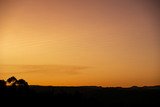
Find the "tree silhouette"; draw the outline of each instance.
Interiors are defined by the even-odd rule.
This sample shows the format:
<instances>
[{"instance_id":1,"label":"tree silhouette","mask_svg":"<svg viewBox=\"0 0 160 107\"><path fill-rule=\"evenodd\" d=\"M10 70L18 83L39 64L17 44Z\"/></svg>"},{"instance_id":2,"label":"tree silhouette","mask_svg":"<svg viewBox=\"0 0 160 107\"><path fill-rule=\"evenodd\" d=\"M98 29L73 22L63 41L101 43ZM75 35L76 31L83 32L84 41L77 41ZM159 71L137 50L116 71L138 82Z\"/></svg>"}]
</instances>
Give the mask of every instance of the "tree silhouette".
<instances>
[{"instance_id":1,"label":"tree silhouette","mask_svg":"<svg viewBox=\"0 0 160 107\"><path fill-rule=\"evenodd\" d=\"M28 87L29 86L27 82L23 79L19 79L18 81L17 79L16 85L22 87Z\"/></svg>"},{"instance_id":2,"label":"tree silhouette","mask_svg":"<svg viewBox=\"0 0 160 107\"><path fill-rule=\"evenodd\" d=\"M8 82L9 86L16 87L24 87L22 88L26 87L25 88L29 87L28 83L23 79L20 79L18 80L13 76L7 79L7 84Z\"/></svg>"},{"instance_id":3,"label":"tree silhouette","mask_svg":"<svg viewBox=\"0 0 160 107\"><path fill-rule=\"evenodd\" d=\"M7 79L7 83L9 83L9 86L16 86L17 79L13 76Z\"/></svg>"},{"instance_id":4,"label":"tree silhouette","mask_svg":"<svg viewBox=\"0 0 160 107\"><path fill-rule=\"evenodd\" d=\"M0 88L2 88L6 86L6 82L4 80L0 80Z\"/></svg>"}]
</instances>

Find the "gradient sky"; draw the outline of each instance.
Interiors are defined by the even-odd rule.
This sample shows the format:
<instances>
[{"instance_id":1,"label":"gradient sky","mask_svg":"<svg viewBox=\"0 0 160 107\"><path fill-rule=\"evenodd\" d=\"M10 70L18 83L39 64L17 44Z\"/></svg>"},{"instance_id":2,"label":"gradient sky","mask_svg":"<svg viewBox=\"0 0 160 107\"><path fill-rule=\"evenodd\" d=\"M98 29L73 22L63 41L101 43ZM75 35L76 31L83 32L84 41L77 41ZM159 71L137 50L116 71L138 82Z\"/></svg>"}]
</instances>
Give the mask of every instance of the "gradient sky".
<instances>
[{"instance_id":1,"label":"gradient sky","mask_svg":"<svg viewBox=\"0 0 160 107\"><path fill-rule=\"evenodd\" d=\"M159 78L159 58L160 50L159 39L160 41L159 33L159 2L155 2L158 0L1 0L0 5L0 65L2 65L0 69L1 78L6 78L9 76L14 75L20 78L26 79L30 84L51 85L90 85L113 86L129 86L136 85L140 86L149 85L155 85L160 84Z\"/></svg>"}]
</instances>

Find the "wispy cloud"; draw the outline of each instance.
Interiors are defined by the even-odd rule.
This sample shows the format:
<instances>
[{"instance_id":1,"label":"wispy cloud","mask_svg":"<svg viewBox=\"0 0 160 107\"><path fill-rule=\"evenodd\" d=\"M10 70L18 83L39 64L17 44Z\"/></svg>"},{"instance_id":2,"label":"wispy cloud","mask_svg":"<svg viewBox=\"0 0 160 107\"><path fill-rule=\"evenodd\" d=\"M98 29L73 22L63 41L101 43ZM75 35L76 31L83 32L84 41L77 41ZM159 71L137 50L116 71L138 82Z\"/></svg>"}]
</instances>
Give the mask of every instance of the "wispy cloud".
<instances>
[{"instance_id":1,"label":"wispy cloud","mask_svg":"<svg viewBox=\"0 0 160 107\"><path fill-rule=\"evenodd\" d=\"M3 74L18 74L23 73L21 74L26 73L42 73L46 74L45 73L49 74L50 73L59 74L63 74L76 75L82 72L81 71L81 70L88 69L88 67L84 66L80 66L64 65L2 65L4 66L0 66L0 73Z\"/></svg>"}]
</instances>

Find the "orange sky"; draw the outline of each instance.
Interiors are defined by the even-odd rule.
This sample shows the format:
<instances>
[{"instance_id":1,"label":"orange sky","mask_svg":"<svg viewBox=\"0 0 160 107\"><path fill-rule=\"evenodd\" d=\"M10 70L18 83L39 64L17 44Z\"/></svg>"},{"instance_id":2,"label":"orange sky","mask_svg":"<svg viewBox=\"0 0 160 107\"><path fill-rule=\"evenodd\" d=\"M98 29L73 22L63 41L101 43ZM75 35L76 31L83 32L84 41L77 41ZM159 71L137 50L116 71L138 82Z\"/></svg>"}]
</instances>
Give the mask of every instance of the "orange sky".
<instances>
[{"instance_id":1,"label":"orange sky","mask_svg":"<svg viewBox=\"0 0 160 107\"><path fill-rule=\"evenodd\" d=\"M25 78L30 84L49 85L90 85L113 86L129 86L136 85L140 86L147 85L156 85L160 83L158 79L159 69L159 56L160 50L159 39L159 30L158 32L159 25L158 21L159 17L158 6L156 0L78 0L5 0L1 1L0 16L0 65L2 65L0 69L1 78L6 78L12 75L14 75L19 78Z\"/></svg>"}]
</instances>

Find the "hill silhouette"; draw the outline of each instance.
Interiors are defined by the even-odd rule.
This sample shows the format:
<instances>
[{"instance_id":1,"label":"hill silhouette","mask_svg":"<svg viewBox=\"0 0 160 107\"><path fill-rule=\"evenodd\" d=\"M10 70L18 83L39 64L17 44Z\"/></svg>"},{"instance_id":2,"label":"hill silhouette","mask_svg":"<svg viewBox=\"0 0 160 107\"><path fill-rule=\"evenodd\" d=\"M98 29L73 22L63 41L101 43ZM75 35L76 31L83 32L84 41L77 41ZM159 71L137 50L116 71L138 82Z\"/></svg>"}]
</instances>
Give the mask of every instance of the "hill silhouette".
<instances>
[{"instance_id":1,"label":"hill silhouette","mask_svg":"<svg viewBox=\"0 0 160 107\"><path fill-rule=\"evenodd\" d=\"M10 78L6 80L8 81L0 80L0 101L3 102L13 102L15 103L4 103L7 104L15 104L16 101L16 105L18 104L17 102L27 105L34 105L38 106L39 105L43 105L48 106L46 105L53 106L57 105L59 106L63 105L68 106L102 106L106 107L117 106L129 107L142 106L155 106L160 105L160 86L150 86L140 87L134 86L129 88L113 87L108 87L88 86L71 87L61 86L46 86L28 85L28 84L25 80L21 79L17 80L14 76Z\"/></svg>"}]
</instances>

